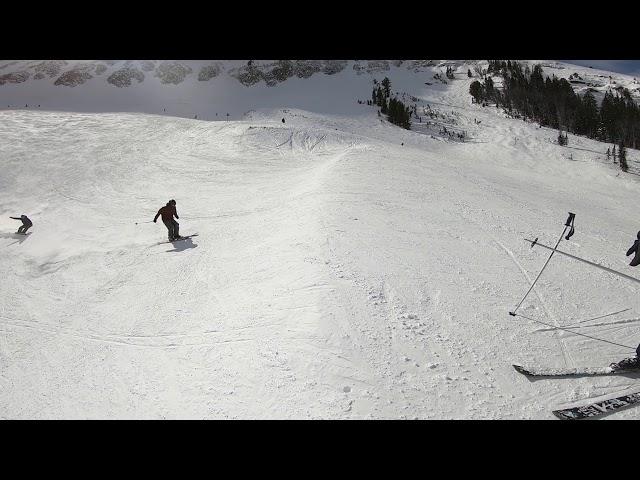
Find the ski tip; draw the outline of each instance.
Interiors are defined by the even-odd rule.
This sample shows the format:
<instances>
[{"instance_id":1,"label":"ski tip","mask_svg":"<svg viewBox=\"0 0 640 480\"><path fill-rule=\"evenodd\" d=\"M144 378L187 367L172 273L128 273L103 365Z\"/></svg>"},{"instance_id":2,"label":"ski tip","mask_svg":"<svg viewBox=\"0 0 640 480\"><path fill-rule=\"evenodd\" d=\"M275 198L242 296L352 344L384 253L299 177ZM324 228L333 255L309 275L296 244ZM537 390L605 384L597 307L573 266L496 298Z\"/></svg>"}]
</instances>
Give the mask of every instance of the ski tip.
<instances>
[{"instance_id":1,"label":"ski tip","mask_svg":"<svg viewBox=\"0 0 640 480\"><path fill-rule=\"evenodd\" d=\"M573 420L576 418L575 417L568 415L562 410L554 410L556 411L552 411L553 415L557 417L558 419L563 420Z\"/></svg>"},{"instance_id":2,"label":"ski tip","mask_svg":"<svg viewBox=\"0 0 640 480\"><path fill-rule=\"evenodd\" d=\"M530 375L530 372L525 369L521 366L516 364L513 364L514 369L520 373L526 375Z\"/></svg>"}]
</instances>

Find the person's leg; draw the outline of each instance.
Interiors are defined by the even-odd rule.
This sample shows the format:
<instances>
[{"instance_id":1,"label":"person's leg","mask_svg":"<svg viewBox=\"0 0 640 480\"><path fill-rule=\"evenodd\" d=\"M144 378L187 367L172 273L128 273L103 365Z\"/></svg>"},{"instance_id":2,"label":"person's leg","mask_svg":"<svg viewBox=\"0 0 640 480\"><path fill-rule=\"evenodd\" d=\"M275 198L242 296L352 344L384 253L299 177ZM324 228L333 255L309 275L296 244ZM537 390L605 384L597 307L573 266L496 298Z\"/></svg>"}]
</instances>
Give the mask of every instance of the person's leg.
<instances>
[{"instance_id":1,"label":"person's leg","mask_svg":"<svg viewBox=\"0 0 640 480\"><path fill-rule=\"evenodd\" d=\"M22 233L25 234L26 234L27 230L33 225L29 225L25 226L23 225L22 229L23 227Z\"/></svg>"},{"instance_id":2,"label":"person's leg","mask_svg":"<svg viewBox=\"0 0 640 480\"><path fill-rule=\"evenodd\" d=\"M173 220L174 232L174 238L178 238L180 237L179 232L179 224L177 221Z\"/></svg>"},{"instance_id":3,"label":"person's leg","mask_svg":"<svg viewBox=\"0 0 640 480\"><path fill-rule=\"evenodd\" d=\"M26 227L23 225L21 225L18 229L17 233L23 233L24 231L23 229Z\"/></svg>"},{"instance_id":4,"label":"person's leg","mask_svg":"<svg viewBox=\"0 0 640 480\"><path fill-rule=\"evenodd\" d=\"M173 226L171 222L170 221L166 221L162 220L165 225L168 231L168 237L169 241L173 241L174 237L173 230Z\"/></svg>"}]
</instances>

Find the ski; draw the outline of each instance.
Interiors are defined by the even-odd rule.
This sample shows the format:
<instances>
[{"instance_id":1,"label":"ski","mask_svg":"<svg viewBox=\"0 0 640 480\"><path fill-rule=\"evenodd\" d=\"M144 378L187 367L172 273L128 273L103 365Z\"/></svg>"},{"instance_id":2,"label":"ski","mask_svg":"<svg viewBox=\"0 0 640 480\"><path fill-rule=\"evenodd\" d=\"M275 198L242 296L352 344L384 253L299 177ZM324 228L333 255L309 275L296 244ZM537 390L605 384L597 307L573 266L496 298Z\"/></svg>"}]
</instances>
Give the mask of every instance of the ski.
<instances>
[{"instance_id":1,"label":"ski","mask_svg":"<svg viewBox=\"0 0 640 480\"><path fill-rule=\"evenodd\" d=\"M524 375L534 377L551 377L574 376L588 376L611 375L621 374L635 371L640 372L640 368L622 368L614 370L610 367L596 367L562 368L537 368L523 367L519 365L513 365L516 371Z\"/></svg>"},{"instance_id":2,"label":"ski","mask_svg":"<svg viewBox=\"0 0 640 480\"><path fill-rule=\"evenodd\" d=\"M572 408L556 410L552 412L557 418L565 420L570 420L595 417L607 413L611 413L633 405L640 403L640 391L632 394L622 396Z\"/></svg>"}]
</instances>

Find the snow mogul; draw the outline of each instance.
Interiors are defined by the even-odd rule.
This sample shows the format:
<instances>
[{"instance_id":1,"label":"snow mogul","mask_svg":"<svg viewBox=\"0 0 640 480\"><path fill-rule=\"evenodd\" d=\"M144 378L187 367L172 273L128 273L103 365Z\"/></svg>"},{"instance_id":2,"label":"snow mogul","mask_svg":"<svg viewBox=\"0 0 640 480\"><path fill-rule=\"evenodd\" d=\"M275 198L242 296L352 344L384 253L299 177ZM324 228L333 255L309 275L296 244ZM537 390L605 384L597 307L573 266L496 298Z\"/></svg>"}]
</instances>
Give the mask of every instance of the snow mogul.
<instances>
[{"instance_id":1,"label":"snow mogul","mask_svg":"<svg viewBox=\"0 0 640 480\"><path fill-rule=\"evenodd\" d=\"M9 217L9 218L22 221L22 226L19 227L16 233L21 234L26 234L27 231L33 224L29 218L25 215L21 215L20 217Z\"/></svg>"},{"instance_id":2,"label":"snow mogul","mask_svg":"<svg viewBox=\"0 0 640 480\"><path fill-rule=\"evenodd\" d=\"M158 217L161 216L163 222L168 230L168 238L170 242L184 238L179 235L179 223L175 221L173 217L179 219L176 208L176 202L173 198L163 207L159 209L159 210L154 218L153 222L156 223Z\"/></svg>"},{"instance_id":3,"label":"snow mogul","mask_svg":"<svg viewBox=\"0 0 640 480\"><path fill-rule=\"evenodd\" d=\"M640 230L637 235L637 238L634 243L628 251L627 250L626 256L630 256L630 255L635 253L635 255L633 259L629 265L632 266L638 266L640 263Z\"/></svg>"}]
</instances>

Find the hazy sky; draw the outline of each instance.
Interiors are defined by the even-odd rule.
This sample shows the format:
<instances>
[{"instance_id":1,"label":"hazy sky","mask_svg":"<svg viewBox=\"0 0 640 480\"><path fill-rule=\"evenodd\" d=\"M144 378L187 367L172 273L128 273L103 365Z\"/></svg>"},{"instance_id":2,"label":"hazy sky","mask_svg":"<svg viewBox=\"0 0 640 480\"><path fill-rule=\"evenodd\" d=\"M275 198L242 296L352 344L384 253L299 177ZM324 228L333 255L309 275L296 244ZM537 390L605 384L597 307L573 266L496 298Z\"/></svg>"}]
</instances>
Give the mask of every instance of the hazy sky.
<instances>
[{"instance_id":1,"label":"hazy sky","mask_svg":"<svg viewBox=\"0 0 640 480\"><path fill-rule=\"evenodd\" d=\"M640 76L640 60L561 60L562 62L571 63L584 66L592 66L595 68L636 76Z\"/></svg>"}]
</instances>

